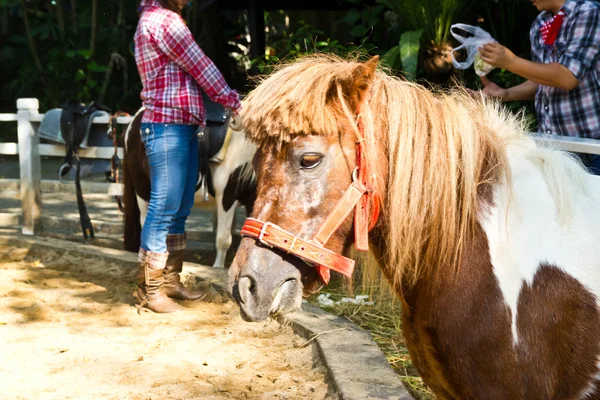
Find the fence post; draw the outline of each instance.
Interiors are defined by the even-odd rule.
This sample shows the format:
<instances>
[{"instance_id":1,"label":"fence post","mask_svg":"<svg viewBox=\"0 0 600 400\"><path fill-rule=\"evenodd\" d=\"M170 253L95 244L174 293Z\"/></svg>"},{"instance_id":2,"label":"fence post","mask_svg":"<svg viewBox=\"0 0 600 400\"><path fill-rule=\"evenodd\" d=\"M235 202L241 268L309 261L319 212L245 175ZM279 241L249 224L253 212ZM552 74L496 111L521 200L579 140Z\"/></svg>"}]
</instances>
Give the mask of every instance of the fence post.
<instances>
[{"instance_id":1,"label":"fence post","mask_svg":"<svg viewBox=\"0 0 600 400\"><path fill-rule=\"evenodd\" d=\"M31 98L29 99L17 99L18 138L20 175L20 186L22 210L22 233L25 235L33 235L41 213L41 191L40 187L41 173L41 160L39 152L39 138L32 123L32 117L39 117L39 103L38 99Z\"/></svg>"}]
</instances>

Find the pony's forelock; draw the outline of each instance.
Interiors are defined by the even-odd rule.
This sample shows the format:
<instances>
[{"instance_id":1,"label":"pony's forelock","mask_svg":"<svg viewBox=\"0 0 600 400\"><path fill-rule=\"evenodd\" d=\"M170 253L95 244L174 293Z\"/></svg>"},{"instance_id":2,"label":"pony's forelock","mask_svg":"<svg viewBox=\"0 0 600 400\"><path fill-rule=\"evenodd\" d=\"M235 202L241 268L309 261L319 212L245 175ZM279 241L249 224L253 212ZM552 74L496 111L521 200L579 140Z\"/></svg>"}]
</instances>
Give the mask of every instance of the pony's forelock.
<instances>
[{"instance_id":1,"label":"pony's forelock","mask_svg":"<svg viewBox=\"0 0 600 400\"><path fill-rule=\"evenodd\" d=\"M248 136L261 148L280 148L282 144L288 142L296 135L309 134L338 135L339 115L333 112L331 108L334 102L339 107L338 88L341 83L351 81L355 70L362 64L357 60L344 60L336 56L323 54L304 57L291 63L279 65L272 74L260 81L259 85L243 101L242 121Z\"/></svg>"}]
</instances>

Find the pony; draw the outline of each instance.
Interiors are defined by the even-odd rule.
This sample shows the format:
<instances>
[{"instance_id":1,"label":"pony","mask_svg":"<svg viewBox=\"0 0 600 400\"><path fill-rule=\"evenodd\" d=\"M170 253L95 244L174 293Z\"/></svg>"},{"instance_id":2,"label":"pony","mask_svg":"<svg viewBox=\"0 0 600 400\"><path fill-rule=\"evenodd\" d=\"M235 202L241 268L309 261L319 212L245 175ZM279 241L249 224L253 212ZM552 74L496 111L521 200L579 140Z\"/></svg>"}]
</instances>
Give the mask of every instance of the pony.
<instances>
[{"instance_id":1,"label":"pony","mask_svg":"<svg viewBox=\"0 0 600 400\"><path fill-rule=\"evenodd\" d=\"M241 204L248 210L252 209L255 196L256 183L251 161L256 150L255 145L245 138L244 134L234 122L229 125L229 143L222 161L218 163L211 163L210 168L213 191L208 189L215 200L217 211L216 236L216 256L213 267L224 269L227 251L232 244L232 236L231 232L236 208ZM146 217L150 195L150 181L149 168L144 146L140 134L140 129L144 108L142 107L135 115L125 132L124 145L123 181L124 189L124 250L135 252L139 250L141 235L141 229Z\"/></svg>"},{"instance_id":2,"label":"pony","mask_svg":"<svg viewBox=\"0 0 600 400\"><path fill-rule=\"evenodd\" d=\"M511 114L496 103L458 88L438 93L393 76L378 67L377 57L364 62L319 54L284 65L262 80L246 99L242 119L246 134L259 146L254 161L257 177L257 200L242 230L243 237L229 272L231 290L245 320L258 321L299 308L304 293L326 283L330 268L350 276L354 262L342 256L351 246L374 253L380 270L402 302L403 333L414 366L439 399L600 399L600 306L600 178L588 174L571 155L546 147L527 132L523 116Z\"/></svg>"}]
</instances>

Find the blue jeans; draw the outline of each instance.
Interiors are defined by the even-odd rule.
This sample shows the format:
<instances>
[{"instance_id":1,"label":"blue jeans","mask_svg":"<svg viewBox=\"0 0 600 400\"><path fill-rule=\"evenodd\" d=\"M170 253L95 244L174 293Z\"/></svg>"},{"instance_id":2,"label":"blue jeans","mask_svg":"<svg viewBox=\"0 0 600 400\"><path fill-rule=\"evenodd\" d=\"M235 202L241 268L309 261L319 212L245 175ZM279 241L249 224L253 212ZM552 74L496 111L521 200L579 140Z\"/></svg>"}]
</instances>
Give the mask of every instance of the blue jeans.
<instances>
[{"instance_id":1,"label":"blue jeans","mask_svg":"<svg viewBox=\"0 0 600 400\"><path fill-rule=\"evenodd\" d=\"M194 203L194 197L198 175L198 144L195 132L197 127L193 125L163 124L141 123L141 135L144 145L150 169L150 182L151 190L148 211L141 234L141 247L148 251L162 253L167 252L166 239L168 234L183 234L185 230L185 223Z\"/></svg>"}]
</instances>

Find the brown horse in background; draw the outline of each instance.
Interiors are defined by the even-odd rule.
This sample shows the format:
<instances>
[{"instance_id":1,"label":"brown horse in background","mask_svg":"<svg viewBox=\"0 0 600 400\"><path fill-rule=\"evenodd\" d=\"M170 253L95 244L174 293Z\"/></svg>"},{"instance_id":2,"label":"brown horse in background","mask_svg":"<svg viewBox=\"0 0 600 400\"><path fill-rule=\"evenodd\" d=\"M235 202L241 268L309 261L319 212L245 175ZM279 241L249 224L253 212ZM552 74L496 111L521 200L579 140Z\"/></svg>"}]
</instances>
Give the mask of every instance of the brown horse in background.
<instances>
[{"instance_id":1,"label":"brown horse in background","mask_svg":"<svg viewBox=\"0 0 600 400\"><path fill-rule=\"evenodd\" d=\"M244 206L248 212L252 209L256 194L256 181L251 162L256 150L255 145L246 139L243 132L230 126L229 131L230 139L223 160L219 163L211 163L210 167L214 192L210 193L215 200L217 210L216 237L215 247L217 253L213 267L221 268L225 266L226 253L232 242L232 236L231 232L236 210L239 204ZM137 252L140 246L141 230L146 216L150 194L150 181L149 168L144 146L141 139L140 128L144 108L138 111L126 130L125 137L123 172L124 198L124 248L128 251Z\"/></svg>"},{"instance_id":2,"label":"brown horse in background","mask_svg":"<svg viewBox=\"0 0 600 400\"><path fill-rule=\"evenodd\" d=\"M283 66L265 80L246 98L243 114L244 130L260 146L254 161L258 176L257 201L242 231L244 237L229 272L234 296L246 321L258 321L299 308L303 292L328 279L329 268L350 275L353 262L341 255L353 244L364 250L369 246L378 257L381 269L403 303L403 331L413 364L439 399L599 399L600 325L600 178L590 175L566 153L540 147L526 132L524 121L494 104L459 91L438 95L377 70L376 58L364 63L325 56L312 56Z\"/></svg>"}]
</instances>

